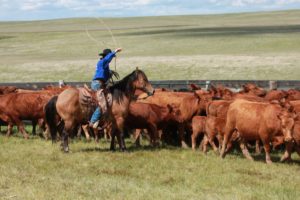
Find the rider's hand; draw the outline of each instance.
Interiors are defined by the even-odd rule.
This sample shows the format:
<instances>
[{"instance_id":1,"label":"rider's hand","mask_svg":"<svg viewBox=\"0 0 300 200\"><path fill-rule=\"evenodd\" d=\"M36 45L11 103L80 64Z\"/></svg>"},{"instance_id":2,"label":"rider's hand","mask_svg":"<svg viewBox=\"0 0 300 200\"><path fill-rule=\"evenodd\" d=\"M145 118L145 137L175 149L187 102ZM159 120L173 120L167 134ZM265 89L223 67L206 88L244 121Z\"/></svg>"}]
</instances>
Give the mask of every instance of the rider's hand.
<instances>
[{"instance_id":1,"label":"rider's hand","mask_svg":"<svg viewBox=\"0 0 300 200\"><path fill-rule=\"evenodd\" d=\"M123 50L121 49L123 48L118 48L114 51L117 53Z\"/></svg>"}]
</instances>

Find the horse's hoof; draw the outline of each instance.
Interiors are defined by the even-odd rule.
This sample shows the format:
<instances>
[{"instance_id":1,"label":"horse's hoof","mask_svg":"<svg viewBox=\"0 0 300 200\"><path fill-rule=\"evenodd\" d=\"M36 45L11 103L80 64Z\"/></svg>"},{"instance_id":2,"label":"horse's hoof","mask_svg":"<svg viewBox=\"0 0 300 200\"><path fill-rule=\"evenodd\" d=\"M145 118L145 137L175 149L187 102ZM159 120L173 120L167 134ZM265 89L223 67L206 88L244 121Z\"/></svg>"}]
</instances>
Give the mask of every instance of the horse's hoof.
<instances>
[{"instance_id":1,"label":"horse's hoof","mask_svg":"<svg viewBox=\"0 0 300 200\"><path fill-rule=\"evenodd\" d=\"M64 149L64 153L69 153L69 147L64 147L63 151Z\"/></svg>"},{"instance_id":2,"label":"horse's hoof","mask_svg":"<svg viewBox=\"0 0 300 200\"><path fill-rule=\"evenodd\" d=\"M115 148L110 148L110 151L115 152L116 151Z\"/></svg>"}]
</instances>

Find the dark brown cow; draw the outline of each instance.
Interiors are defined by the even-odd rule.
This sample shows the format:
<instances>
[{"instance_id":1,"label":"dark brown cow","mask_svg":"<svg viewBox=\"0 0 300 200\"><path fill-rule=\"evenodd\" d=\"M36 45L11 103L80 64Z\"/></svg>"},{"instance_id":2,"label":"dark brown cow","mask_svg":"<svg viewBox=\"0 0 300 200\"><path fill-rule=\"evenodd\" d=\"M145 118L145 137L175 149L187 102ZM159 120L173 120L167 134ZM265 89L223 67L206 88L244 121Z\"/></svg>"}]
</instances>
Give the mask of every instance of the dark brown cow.
<instances>
[{"instance_id":1,"label":"dark brown cow","mask_svg":"<svg viewBox=\"0 0 300 200\"><path fill-rule=\"evenodd\" d=\"M177 109L172 107L171 105L167 105L167 107L157 106L159 105L144 103L135 102L131 103L129 107L129 111L128 115L125 120L125 125L127 129L147 129L149 134L150 134L151 140L151 145L155 145L159 136L158 135L158 130L164 128L167 124L168 122L177 120L176 121L180 120L179 118L179 114L180 114ZM140 135L136 135L136 140L138 136Z\"/></svg>"},{"instance_id":2,"label":"dark brown cow","mask_svg":"<svg viewBox=\"0 0 300 200\"><path fill-rule=\"evenodd\" d=\"M206 113L206 106L209 100L212 98L209 93L199 90L201 91L196 91L195 93L173 92L156 92L154 95L142 100L140 100L141 102L150 103L165 107L169 104L171 104L179 108L181 118L178 122L178 128L180 139L181 144L183 147L187 147L187 146L184 140L184 131L185 127L189 125L191 123L192 117L202 112Z\"/></svg>"},{"instance_id":3,"label":"dark brown cow","mask_svg":"<svg viewBox=\"0 0 300 200\"><path fill-rule=\"evenodd\" d=\"M31 120L36 123L40 119L44 119L44 107L46 103L50 100L52 96L59 94L59 93L65 89L61 89L60 91L56 90L49 90L41 91L30 93L12 93L0 96L0 118L9 124L7 134L7 136L10 136L12 132L12 128L13 124L16 124L21 132L25 138L28 138L28 135L25 130L22 120Z\"/></svg>"},{"instance_id":4,"label":"dark brown cow","mask_svg":"<svg viewBox=\"0 0 300 200\"><path fill-rule=\"evenodd\" d=\"M225 150L233 132L238 130L241 141L241 148L246 158L253 160L246 147L245 142L252 140L259 140L259 139L263 142L266 155L266 162L271 164L270 153L270 142L274 136L283 134L286 142L292 142L292 129L294 125L294 119L297 115L293 112L290 112L277 104L266 103L258 102L252 102L244 100L235 100L230 106L227 115L227 119L224 139L222 147L221 155L224 159L225 155Z\"/></svg>"}]
</instances>

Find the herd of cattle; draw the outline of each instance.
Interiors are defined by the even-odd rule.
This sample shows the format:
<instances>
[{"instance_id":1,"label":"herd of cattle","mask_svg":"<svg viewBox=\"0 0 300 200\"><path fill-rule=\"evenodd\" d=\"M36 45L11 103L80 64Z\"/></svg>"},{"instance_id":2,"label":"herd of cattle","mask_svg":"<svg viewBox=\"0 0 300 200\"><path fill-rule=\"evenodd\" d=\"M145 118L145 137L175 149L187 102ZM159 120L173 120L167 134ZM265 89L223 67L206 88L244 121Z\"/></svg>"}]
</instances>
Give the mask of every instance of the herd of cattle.
<instances>
[{"instance_id":1,"label":"herd of cattle","mask_svg":"<svg viewBox=\"0 0 300 200\"><path fill-rule=\"evenodd\" d=\"M300 102L300 91L296 89L284 90L273 90L267 91L253 84L245 84L238 93L222 86L211 86L209 90L204 90L192 84L189 92L178 92L160 88L156 89L154 95L137 94L136 98L129 106L129 112L125 122L125 130L133 130L137 145L142 132L149 136L151 145L156 145L161 141L167 143L176 143L186 148L190 144L194 150L199 142L202 150L206 153L208 144L223 157L237 143L240 147L244 156L249 159L253 160L248 150L254 144L258 153L262 144L266 153L266 162L271 163L270 155L271 147L276 148L281 145L285 150L281 160L291 160L291 154L294 150L300 155ZM45 115L44 107L52 97L57 95L70 86L61 88L50 86L38 91L24 90L9 86L0 86L0 117L1 125L7 125L7 136L11 136L13 126L16 125L25 138L29 137L24 127L23 120L31 120L33 125L33 134L35 134L35 127L38 123L42 129L47 130L44 120ZM88 126L83 126L87 139L89 136ZM106 128L106 135L109 135L109 122ZM99 137L98 133L94 133L95 139ZM99 129L99 133L103 133L103 129Z\"/></svg>"}]
</instances>

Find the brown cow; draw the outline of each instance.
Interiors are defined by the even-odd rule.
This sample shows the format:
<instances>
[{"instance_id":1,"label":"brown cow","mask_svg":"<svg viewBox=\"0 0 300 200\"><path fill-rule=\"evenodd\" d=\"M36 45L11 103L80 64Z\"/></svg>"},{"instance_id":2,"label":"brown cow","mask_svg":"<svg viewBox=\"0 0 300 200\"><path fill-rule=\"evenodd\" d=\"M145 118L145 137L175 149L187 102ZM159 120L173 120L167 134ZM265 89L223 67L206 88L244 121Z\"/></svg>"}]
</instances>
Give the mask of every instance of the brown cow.
<instances>
[{"instance_id":1,"label":"brown cow","mask_svg":"<svg viewBox=\"0 0 300 200\"><path fill-rule=\"evenodd\" d=\"M28 138L28 135L24 127L22 120L31 120L36 122L40 119L44 119L44 107L46 103L50 100L52 96L56 95L65 89L61 89L61 91L53 90L49 90L41 91L30 93L12 93L0 96L0 118L9 124L7 134L7 136L10 136L12 132L12 128L13 124L16 124L21 132L25 138Z\"/></svg>"},{"instance_id":2,"label":"brown cow","mask_svg":"<svg viewBox=\"0 0 300 200\"><path fill-rule=\"evenodd\" d=\"M180 140L182 147L187 147L187 146L184 140L184 130L187 125L191 122L193 116L194 116L202 112L206 113L206 106L207 102L211 99L210 93L206 93L200 90L201 91L196 91L195 93L173 92L156 92L154 95L144 99L138 101L142 102L155 104L161 106L166 106L169 104L171 104L179 108L181 118L178 122L178 128Z\"/></svg>"},{"instance_id":3,"label":"brown cow","mask_svg":"<svg viewBox=\"0 0 300 200\"><path fill-rule=\"evenodd\" d=\"M178 109L174 108L170 105L168 103L167 107L164 107L153 104L145 103L134 102L129 105L129 111L128 115L125 120L125 125L127 129L147 129L151 139L151 145L155 145L159 136L158 135L158 130L164 128L170 120L171 121L176 121L180 120L179 117L179 113ZM138 139L139 135L135 135L136 139Z\"/></svg>"},{"instance_id":4,"label":"brown cow","mask_svg":"<svg viewBox=\"0 0 300 200\"><path fill-rule=\"evenodd\" d=\"M300 113L300 100L296 100L294 101L290 101L288 102L292 107L293 105L293 109L297 112Z\"/></svg>"},{"instance_id":5,"label":"brown cow","mask_svg":"<svg viewBox=\"0 0 300 200\"><path fill-rule=\"evenodd\" d=\"M264 98L268 101L277 100L279 101L285 98L287 98L288 94L286 91L282 90L277 90L276 89L272 90L268 91L268 92Z\"/></svg>"},{"instance_id":6,"label":"brown cow","mask_svg":"<svg viewBox=\"0 0 300 200\"><path fill-rule=\"evenodd\" d=\"M287 91L288 95L287 100L291 101L296 100L300 100L300 91L295 89L290 89Z\"/></svg>"},{"instance_id":7,"label":"brown cow","mask_svg":"<svg viewBox=\"0 0 300 200\"><path fill-rule=\"evenodd\" d=\"M263 143L266 154L266 163L272 163L270 156L270 143L273 137L277 135L283 134L286 142L291 142L292 138L292 129L294 125L294 119L297 115L293 112L290 112L279 105L275 104L259 102L252 102L244 100L235 100L230 106L227 115L227 119L223 144L222 146L221 157L225 158L225 150L233 132L238 130L241 141L240 146L246 158L253 160L246 147L245 142L251 140L256 140L260 139Z\"/></svg>"},{"instance_id":8,"label":"brown cow","mask_svg":"<svg viewBox=\"0 0 300 200\"><path fill-rule=\"evenodd\" d=\"M266 95L266 91L262 88L261 88L256 85L252 83L248 83L244 85L242 85L243 90L239 93L246 93L250 95L261 97L264 97Z\"/></svg>"},{"instance_id":9,"label":"brown cow","mask_svg":"<svg viewBox=\"0 0 300 200\"><path fill-rule=\"evenodd\" d=\"M0 86L0 95L8 94L11 93L16 92L17 88L18 87L12 86Z\"/></svg>"}]
</instances>

